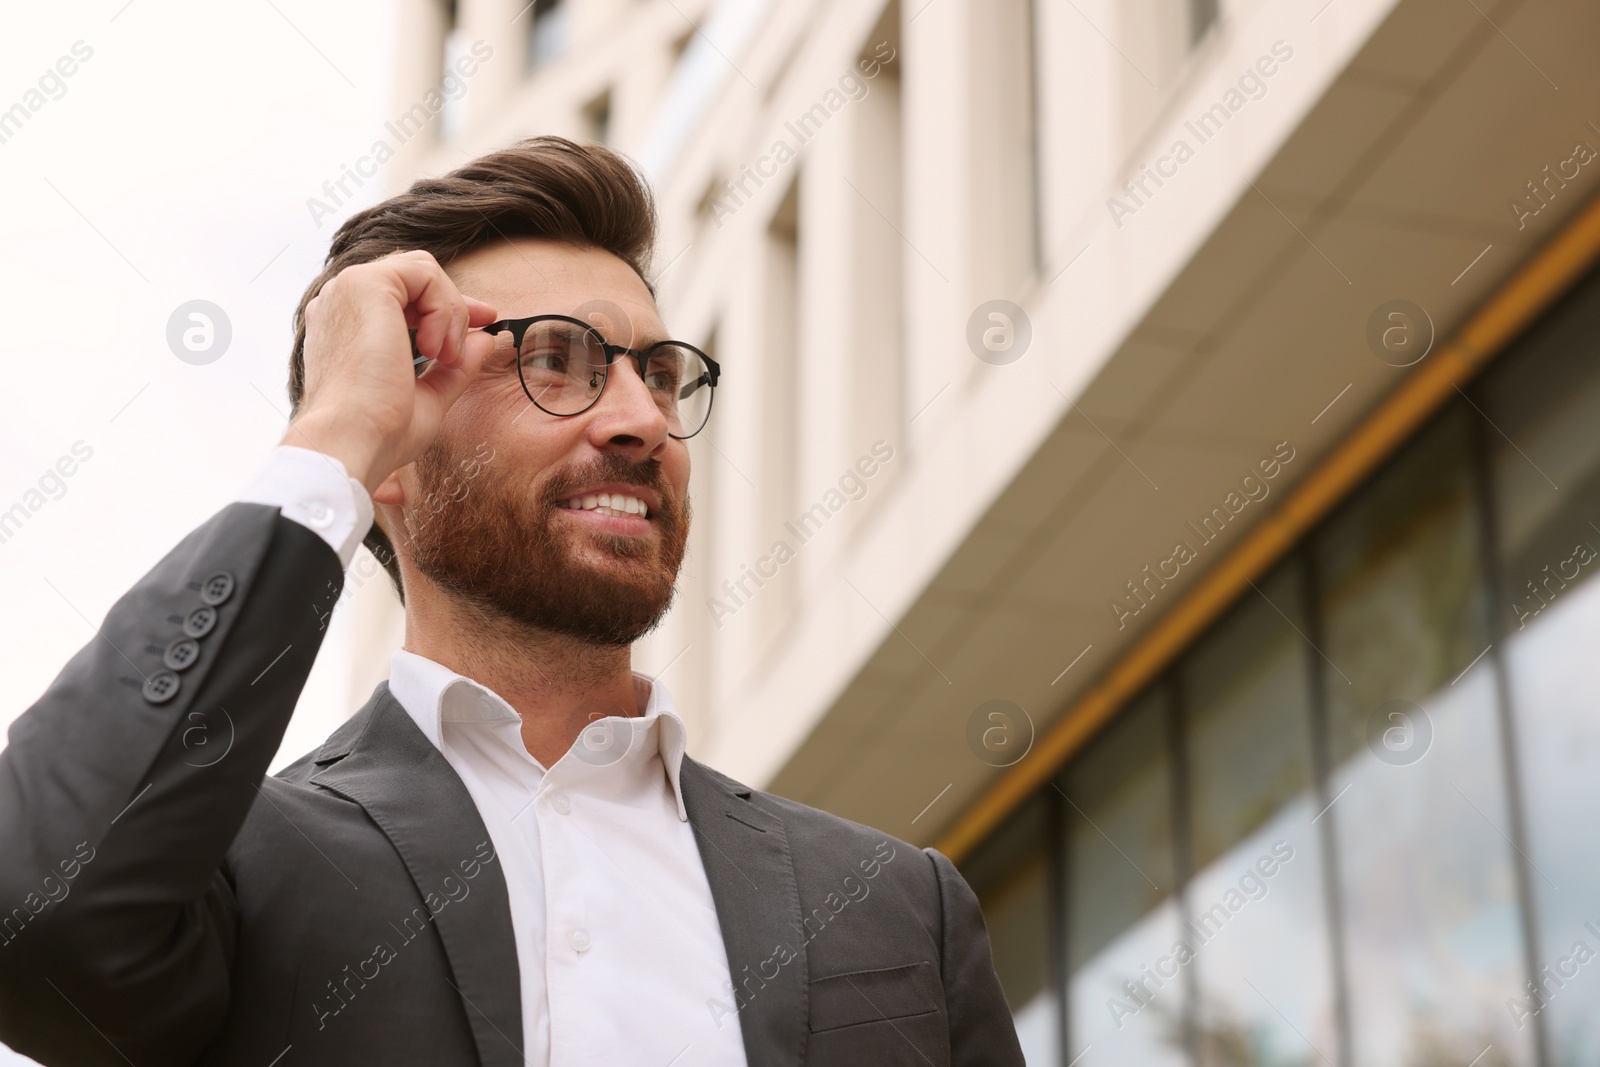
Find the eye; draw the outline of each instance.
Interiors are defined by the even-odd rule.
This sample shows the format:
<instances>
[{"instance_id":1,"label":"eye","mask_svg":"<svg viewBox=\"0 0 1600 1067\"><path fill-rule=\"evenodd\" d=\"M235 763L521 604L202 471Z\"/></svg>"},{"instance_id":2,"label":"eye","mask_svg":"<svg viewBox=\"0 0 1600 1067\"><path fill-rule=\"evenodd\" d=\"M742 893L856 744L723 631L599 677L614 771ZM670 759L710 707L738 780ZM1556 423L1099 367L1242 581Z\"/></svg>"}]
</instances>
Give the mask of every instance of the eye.
<instances>
[{"instance_id":1,"label":"eye","mask_svg":"<svg viewBox=\"0 0 1600 1067\"><path fill-rule=\"evenodd\" d=\"M554 374L566 374L569 363L569 353L563 348L546 347L524 354L522 366L528 369L534 369Z\"/></svg>"},{"instance_id":2,"label":"eye","mask_svg":"<svg viewBox=\"0 0 1600 1067\"><path fill-rule=\"evenodd\" d=\"M682 361L672 353L665 353L650 360L644 379L648 388L668 396L676 397L682 372Z\"/></svg>"}]
</instances>

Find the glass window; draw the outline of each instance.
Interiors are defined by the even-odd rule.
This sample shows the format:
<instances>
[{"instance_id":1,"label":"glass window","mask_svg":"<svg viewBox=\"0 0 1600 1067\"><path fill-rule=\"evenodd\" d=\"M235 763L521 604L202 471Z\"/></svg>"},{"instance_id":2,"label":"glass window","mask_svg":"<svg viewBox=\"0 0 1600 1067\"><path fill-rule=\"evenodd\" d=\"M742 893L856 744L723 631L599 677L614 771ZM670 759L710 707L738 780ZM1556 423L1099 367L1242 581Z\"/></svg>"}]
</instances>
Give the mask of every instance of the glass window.
<instances>
[{"instance_id":1,"label":"glass window","mask_svg":"<svg viewBox=\"0 0 1600 1067\"><path fill-rule=\"evenodd\" d=\"M441 107L438 133L441 138L450 138L460 131L467 113L465 95L459 75L461 61L473 62L470 53L471 44L466 28L453 24L444 39L443 72L444 96Z\"/></svg>"},{"instance_id":2,"label":"glass window","mask_svg":"<svg viewBox=\"0 0 1600 1067\"><path fill-rule=\"evenodd\" d=\"M556 59L566 50L568 31L568 6L565 0L536 0L532 3L526 43L525 62L526 69L530 72L539 69Z\"/></svg>"},{"instance_id":3,"label":"glass window","mask_svg":"<svg viewBox=\"0 0 1600 1067\"><path fill-rule=\"evenodd\" d=\"M963 873L980 900L989 934L995 966L1012 1013L1027 1063L1032 1067L1050 1067L1059 1063L1059 994L1051 976L1050 945L1053 939L1050 910L1053 893L1048 861L1048 797L1037 796L965 864Z\"/></svg>"},{"instance_id":4,"label":"glass window","mask_svg":"<svg viewBox=\"0 0 1600 1067\"><path fill-rule=\"evenodd\" d=\"M1594 846L1591 814L1600 808L1600 659L1593 651L1600 628L1600 584L1588 580L1600 567L1600 364L1592 353L1600 321L1600 283L1591 278L1497 366L1474 396L1494 425L1488 431L1502 595L1496 603L1497 630L1503 633L1523 790L1530 865L1526 881L1537 904L1537 991L1526 991L1500 1008L1501 1017L1531 1029L1543 1025L1552 1064L1561 1067L1600 1061L1600 964L1594 964L1600 945L1600 853Z\"/></svg>"},{"instance_id":5,"label":"glass window","mask_svg":"<svg viewBox=\"0 0 1600 1067\"><path fill-rule=\"evenodd\" d=\"M582 116L589 140L598 144L607 144L610 138L612 113L611 94L608 89L589 102L582 110Z\"/></svg>"},{"instance_id":6,"label":"glass window","mask_svg":"<svg viewBox=\"0 0 1600 1067\"><path fill-rule=\"evenodd\" d=\"M1218 14L1218 0L1189 0L1190 47L1197 44L1216 21Z\"/></svg>"},{"instance_id":7,"label":"glass window","mask_svg":"<svg viewBox=\"0 0 1600 1067\"><path fill-rule=\"evenodd\" d=\"M1516 1028L1505 1008L1525 982L1521 913L1502 760L1494 659L1488 649L1478 518L1469 464L1468 407L1457 404L1319 532L1313 545L1322 595L1322 673L1335 766L1329 785L1343 915L1354 1062L1379 1067L1438 1062L1523 1064L1532 1062L1531 1031Z\"/></svg>"},{"instance_id":8,"label":"glass window","mask_svg":"<svg viewBox=\"0 0 1600 1067\"><path fill-rule=\"evenodd\" d=\"M1195 872L1185 886L1186 938L1195 951L1191 969L1197 1051L1202 1065L1306 1065L1337 1060L1337 1036L1323 870L1312 757L1307 626L1301 606L1299 568L1290 565L1249 593L1233 613L1207 635L1180 669L1189 804L1189 841Z\"/></svg>"},{"instance_id":9,"label":"glass window","mask_svg":"<svg viewBox=\"0 0 1600 1067\"><path fill-rule=\"evenodd\" d=\"M1600 328L1599 270L1384 468L1076 755L1063 773L967 865L991 923L997 966L1032 1062L1256 1067L1593 1064L1600 1056L1600 856L1592 845L1589 813L1600 807L1600 657L1592 651L1600 620L1600 476L1600 363L1591 353Z\"/></svg>"},{"instance_id":10,"label":"glass window","mask_svg":"<svg viewBox=\"0 0 1600 1067\"><path fill-rule=\"evenodd\" d=\"M1166 699L1158 687L1127 709L1071 763L1060 783L1067 883L1068 1061L1082 1055L1081 1066L1138 1064L1153 1067L1185 1064L1182 981L1161 975L1174 970L1180 951L1180 918L1174 893L1171 774Z\"/></svg>"}]
</instances>

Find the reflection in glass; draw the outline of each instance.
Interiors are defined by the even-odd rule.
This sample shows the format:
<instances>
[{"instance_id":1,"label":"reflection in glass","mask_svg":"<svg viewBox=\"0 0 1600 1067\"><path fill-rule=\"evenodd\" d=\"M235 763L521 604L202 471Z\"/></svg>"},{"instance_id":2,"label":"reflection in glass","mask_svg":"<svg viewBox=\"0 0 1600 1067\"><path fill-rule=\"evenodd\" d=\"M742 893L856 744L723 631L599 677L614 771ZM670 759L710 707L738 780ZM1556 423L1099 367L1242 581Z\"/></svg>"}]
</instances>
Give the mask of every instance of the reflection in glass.
<instances>
[{"instance_id":1,"label":"reflection in glass","mask_svg":"<svg viewBox=\"0 0 1600 1067\"><path fill-rule=\"evenodd\" d=\"M1159 1067L1186 1064L1183 1018L1185 999L1179 969L1181 959L1179 916L1174 893L1171 775L1165 701L1159 688L1138 700L1076 758L1060 782L1067 869L1067 954L1069 1022L1067 1060L1082 1055L1081 1066L1138 1064Z\"/></svg>"},{"instance_id":2,"label":"reflection in glass","mask_svg":"<svg viewBox=\"0 0 1600 1067\"><path fill-rule=\"evenodd\" d=\"M1357 494L1076 756L1063 775L967 865L990 922L997 964L1031 1063L1220 1067L1490 1067L1535 1064L1539 1037L1549 1067L1600 1063L1600 857L1591 828L1600 800L1600 597L1600 517L1600 273L1541 324ZM1319 788L1313 765L1325 752L1332 768ZM1481 540L1488 513L1493 567Z\"/></svg>"},{"instance_id":3,"label":"reflection in glass","mask_svg":"<svg viewBox=\"0 0 1600 1067\"><path fill-rule=\"evenodd\" d=\"M1593 813L1600 809L1600 659L1593 652L1600 631L1600 584L1588 581L1600 566L1600 366L1591 353L1600 320L1600 284L1592 281L1566 301L1497 368L1477 393L1486 413L1504 433L1489 435L1502 596L1496 607L1504 641L1526 815L1531 892L1538 905L1538 988L1508 1004L1503 1012L1529 1028L1543 1025L1553 1067L1568 1067L1600 1061L1600 913L1600 852L1594 847Z\"/></svg>"},{"instance_id":4,"label":"reflection in glass","mask_svg":"<svg viewBox=\"0 0 1600 1067\"><path fill-rule=\"evenodd\" d=\"M1485 598L1464 409L1453 409L1359 494L1318 536L1314 551L1323 598L1323 677L1335 764L1329 787L1339 860L1354 1062L1375 1067L1431 1063L1523 1064L1533 1062L1531 1031L1516 1029L1505 1007L1525 981L1520 915L1495 696L1495 658L1486 656Z\"/></svg>"},{"instance_id":5,"label":"reflection in glass","mask_svg":"<svg viewBox=\"0 0 1600 1067\"><path fill-rule=\"evenodd\" d=\"M1032 1067L1050 1067L1060 1063L1058 992L1051 979L1048 931L1051 927L1046 798L1039 796L1022 810L963 866L963 873L978 896L988 928L995 968L1010 1007L1027 1063Z\"/></svg>"},{"instance_id":6,"label":"reflection in glass","mask_svg":"<svg viewBox=\"0 0 1600 1067\"><path fill-rule=\"evenodd\" d=\"M1190 847L1196 872L1185 888L1186 915L1197 953L1193 965L1198 1054L1203 1067L1298 1067L1336 1058L1337 1043L1319 830L1312 821L1319 809L1313 785L1308 654L1298 588L1300 573L1292 565L1261 585L1191 653L1180 673L1190 802Z\"/></svg>"}]
</instances>

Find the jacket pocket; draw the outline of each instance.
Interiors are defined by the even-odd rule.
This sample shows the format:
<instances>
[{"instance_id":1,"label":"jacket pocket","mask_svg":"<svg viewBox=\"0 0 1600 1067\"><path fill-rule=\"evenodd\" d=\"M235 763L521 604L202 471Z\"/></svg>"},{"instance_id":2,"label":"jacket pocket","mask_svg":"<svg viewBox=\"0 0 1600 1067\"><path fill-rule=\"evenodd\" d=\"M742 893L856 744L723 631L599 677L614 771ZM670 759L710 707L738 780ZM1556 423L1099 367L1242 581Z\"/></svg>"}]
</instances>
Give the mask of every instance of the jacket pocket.
<instances>
[{"instance_id":1,"label":"jacket pocket","mask_svg":"<svg viewBox=\"0 0 1600 1067\"><path fill-rule=\"evenodd\" d=\"M810 982L809 1005L809 1028L813 1034L860 1024L922 1015L938 1011L938 997L931 966L927 960L895 967L845 973L817 979Z\"/></svg>"}]
</instances>

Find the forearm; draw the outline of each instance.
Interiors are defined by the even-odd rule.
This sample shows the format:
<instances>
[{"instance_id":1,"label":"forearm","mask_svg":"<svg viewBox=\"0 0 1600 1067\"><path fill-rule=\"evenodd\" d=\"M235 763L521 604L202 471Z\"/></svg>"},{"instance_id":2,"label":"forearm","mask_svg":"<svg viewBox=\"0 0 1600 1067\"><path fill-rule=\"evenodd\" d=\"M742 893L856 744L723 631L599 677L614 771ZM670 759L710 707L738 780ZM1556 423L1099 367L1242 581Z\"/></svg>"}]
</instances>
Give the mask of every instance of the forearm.
<instances>
[{"instance_id":1,"label":"forearm","mask_svg":"<svg viewBox=\"0 0 1600 1067\"><path fill-rule=\"evenodd\" d=\"M281 739L325 632L323 621L343 585L340 559L324 540L268 505L232 504L189 535L112 607L97 635L75 656L39 700L13 724L0 763L0 906L14 921L0 924L0 987L9 1038L16 1004L31 999L42 979L54 975L69 993L96 1001L98 1025L127 1033L146 1025L154 1032L181 1020L197 1024L226 1001L229 901L216 901L220 867ZM163 661L188 624L195 635L192 662L178 670ZM212 596L231 583L226 599L208 606L204 582L223 573L232 579L210 586ZM155 1006L179 1018L164 1020L146 1014Z\"/></svg>"}]
</instances>

